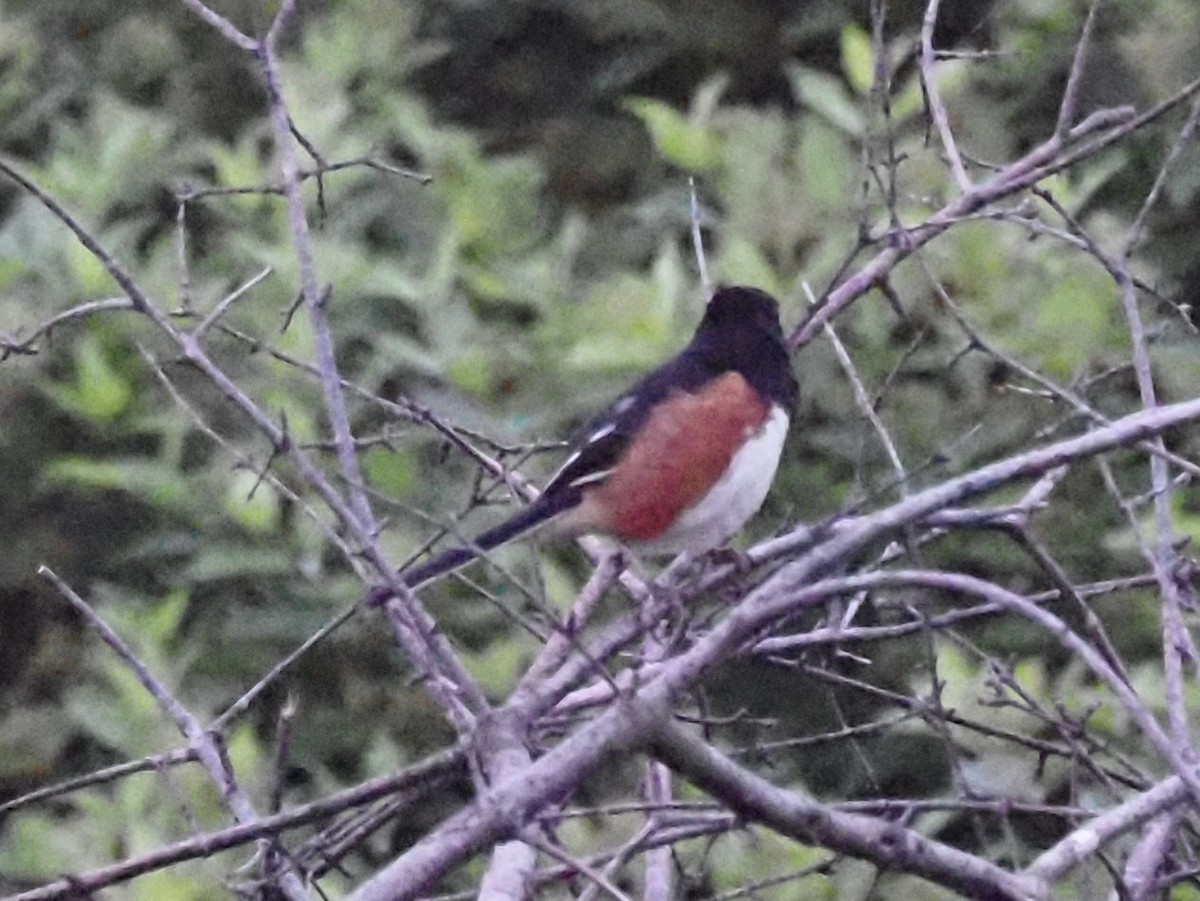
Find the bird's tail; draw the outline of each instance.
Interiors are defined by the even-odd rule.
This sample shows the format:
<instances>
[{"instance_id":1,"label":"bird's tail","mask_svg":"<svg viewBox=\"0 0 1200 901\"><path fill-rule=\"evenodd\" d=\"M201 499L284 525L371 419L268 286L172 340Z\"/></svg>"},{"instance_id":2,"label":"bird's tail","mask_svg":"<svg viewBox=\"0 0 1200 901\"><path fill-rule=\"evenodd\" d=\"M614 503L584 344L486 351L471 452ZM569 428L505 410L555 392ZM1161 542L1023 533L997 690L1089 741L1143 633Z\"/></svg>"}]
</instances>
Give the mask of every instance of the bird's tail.
<instances>
[{"instance_id":1,"label":"bird's tail","mask_svg":"<svg viewBox=\"0 0 1200 901\"><path fill-rule=\"evenodd\" d=\"M471 544L458 546L437 554L428 560L400 573L403 582L410 588L417 588L443 575L455 571L490 551L545 524L560 513L577 503L579 499L571 492L563 492L550 496L544 495L508 520L478 535ZM393 595L388 586L375 586L368 596L368 604L373 606L383 603Z\"/></svg>"}]
</instances>

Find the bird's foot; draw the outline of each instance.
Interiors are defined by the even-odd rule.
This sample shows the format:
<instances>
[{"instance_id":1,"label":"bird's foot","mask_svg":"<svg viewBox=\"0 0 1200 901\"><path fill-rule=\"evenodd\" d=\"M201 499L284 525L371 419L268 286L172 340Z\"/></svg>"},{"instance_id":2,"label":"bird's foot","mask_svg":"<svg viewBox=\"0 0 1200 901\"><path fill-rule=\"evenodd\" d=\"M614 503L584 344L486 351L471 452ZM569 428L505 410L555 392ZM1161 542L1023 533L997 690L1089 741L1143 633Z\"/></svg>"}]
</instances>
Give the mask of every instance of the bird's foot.
<instances>
[{"instance_id":1,"label":"bird's foot","mask_svg":"<svg viewBox=\"0 0 1200 901\"><path fill-rule=\"evenodd\" d=\"M715 566L731 566L737 575L743 576L751 572L755 567L755 562L747 553L732 547L727 546L711 550L708 555L708 560Z\"/></svg>"}]
</instances>

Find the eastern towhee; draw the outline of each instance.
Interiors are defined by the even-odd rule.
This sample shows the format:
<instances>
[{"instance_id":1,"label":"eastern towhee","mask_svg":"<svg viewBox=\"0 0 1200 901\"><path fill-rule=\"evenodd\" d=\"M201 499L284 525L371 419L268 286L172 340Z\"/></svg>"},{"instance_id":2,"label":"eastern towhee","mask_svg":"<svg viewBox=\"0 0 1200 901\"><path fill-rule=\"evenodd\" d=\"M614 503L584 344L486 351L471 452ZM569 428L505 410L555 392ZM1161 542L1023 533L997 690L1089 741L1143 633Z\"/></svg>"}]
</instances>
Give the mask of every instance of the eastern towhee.
<instances>
[{"instance_id":1,"label":"eastern towhee","mask_svg":"<svg viewBox=\"0 0 1200 901\"><path fill-rule=\"evenodd\" d=\"M776 301L765 292L746 286L719 289L711 298L691 343L677 356L644 378L581 428L570 445L569 456L535 501L501 524L478 535L470 545L450 549L402 573L405 583L413 588L460 567L501 544L546 524L562 535L604 534L620 541L636 553L652 555L707 552L726 543L762 505L774 477L798 392L781 328ZM390 595L382 586L371 594L377 604Z\"/></svg>"}]
</instances>

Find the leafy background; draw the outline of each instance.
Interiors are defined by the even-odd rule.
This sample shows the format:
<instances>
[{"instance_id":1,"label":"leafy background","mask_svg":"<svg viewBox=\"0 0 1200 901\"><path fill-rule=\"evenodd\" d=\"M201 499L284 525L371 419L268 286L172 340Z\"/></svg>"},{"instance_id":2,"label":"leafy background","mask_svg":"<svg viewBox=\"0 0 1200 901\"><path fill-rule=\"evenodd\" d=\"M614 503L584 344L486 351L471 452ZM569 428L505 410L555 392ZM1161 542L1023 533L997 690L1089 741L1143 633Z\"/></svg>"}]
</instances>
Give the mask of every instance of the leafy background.
<instances>
[{"instance_id":1,"label":"leafy background","mask_svg":"<svg viewBox=\"0 0 1200 901\"><path fill-rule=\"evenodd\" d=\"M924 4L888 5L888 49L895 67L890 122L877 111L867 8L863 2L566 2L307 3L287 42L285 86L297 125L327 161L368 156L431 175L428 185L365 167L330 174L309 194L344 374L369 394L425 405L512 460L552 443L634 376L677 349L693 327L701 304L688 233L687 175L699 178L711 263L722 282L758 284L782 297L789 326L836 276L865 226L887 221L883 199L862 161L883 161L889 133L905 157L896 171L900 217L916 222L954 192L928 128L910 49ZM212 717L363 588L299 500L270 491L182 412L142 356L154 353L201 417L259 467L269 455L251 428L127 312L62 325L34 356L4 361L0 402L0 800L62 776L176 747L179 741L137 684L33 575L46 562L88 597L195 711ZM233 309L211 352L298 440L320 442L326 432L315 380L279 355L309 360L312 340L302 316L283 324L298 280L281 199L263 194L202 195L185 206L187 283L183 285L177 227L178 193L276 182L262 87L248 62L178 3L9 0L0 10L0 148L98 234L164 308L207 308L268 265L275 272ZM891 278L903 315L878 291L836 323L919 485L1064 428L1057 411L994 358L971 351L929 278L933 271L975 327L1008 353L1116 414L1137 404L1116 288L1092 257L1014 224L985 220L956 228ZM244 772L268 772L277 713L288 695L298 698L286 798L298 802L414 759L450 736L375 617L361 617L310 654L235 727L230 750ZM1006 161L1049 135L1082 19L1078 4L1056 0L968 0L945 5L936 45L998 54L941 64L941 83L961 145L979 160ZM151 848L222 818L200 777L180 771L131 779L5 818L0 813L0 889L7 890ZM896 490L829 347L817 342L795 360L803 394L777 487L750 535L763 536L791 521L814 521ZM892 789L916 795L1010 778L1027 798L1061 798L1068 775L1015 768L995 743L979 742L955 762L925 732L898 730L850 759L836 744L773 751L771 764L823 796ZM357 435L383 439L363 452L366 475L390 518L387 547L401 561L472 502L477 474L430 432L362 399L353 410ZM1164 400L1194 396L1200 369L1189 309L1199 287L1200 149L1193 143L1167 186L1138 255L1139 274L1159 289L1153 349ZM1081 108L1158 101L1194 75L1200 52L1200 7L1186 0L1106 6L1081 94ZM0 188L0 331L17 335L68 306L118 294L103 269L28 197ZM765 742L765 719L787 734L813 734L876 715L878 703L796 673L746 662L719 672L707 687L714 712L748 711L729 741ZM1099 239L1121 236L1149 187L1179 119L1170 118L1046 185ZM1071 571L1093 581L1138 570L1137 550L1119 513L1096 506L1100 475L1081 468L1040 524ZM864 679L909 692L936 667L956 695L945 704L1002 725L1022 715L989 706L988 668L963 647L920 639L879 648ZM502 612L449 583L429 603L484 685L501 696L530 654L529 640ZM1085 714L1092 689L1046 637L1007 621L968 631L977 645L1009 662L1033 697ZM696 898L771 868L800 868L815 858L790 844L729 840L690 859ZM1156 697L1157 618L1135 591L1099 604L1141 689ZM1037 566L991 535L958 538L933 553L1022 591L1041 586ZM569 599L583 572L572 549L519 547L504 557L555 604ZM113 892L112 897L207 898L227 859L172 868ZM262 30L270 13L249 0L215 5L245 28ZM420 832L419 820L380 834L352 870ZM968 846L993 839L948 813L936 831ZM1129 724L1109 714L1100 731L1136 754ZM1183 493L1176 526L1200 535L1196 499ZM623 828L588 818L565 827L584 833ZM1117 474L1131 493L1144 477L1140 465ZM536 453L526 472L547 473L555 458ZM421 812L432 822L462 787ZM162 806L158 779L187 804Z\"/></svg>"}]
</instances>

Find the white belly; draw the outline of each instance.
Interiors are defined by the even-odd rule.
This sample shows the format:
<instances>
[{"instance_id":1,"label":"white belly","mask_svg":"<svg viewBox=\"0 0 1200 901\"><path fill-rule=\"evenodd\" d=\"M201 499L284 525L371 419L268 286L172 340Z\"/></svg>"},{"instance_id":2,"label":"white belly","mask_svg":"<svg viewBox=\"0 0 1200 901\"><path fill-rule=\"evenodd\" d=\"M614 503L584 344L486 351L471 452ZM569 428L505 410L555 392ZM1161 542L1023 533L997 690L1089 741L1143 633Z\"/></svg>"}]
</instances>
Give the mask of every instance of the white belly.
<instances>
[{"instance_id":1,"label":"white belly","mask_svg":"<svg viewBox=\"0 0 1200 901\"><path fill-rule=\"evenodd\" d=\"M722 546L741 529L748 519L760 509L773 481L789 426L789 416L781 407L774 407L766 423L735 455L727 472L708 494L692 507L685 510L676 523L658 538L643 542L626 542L635 552L650 555L674 554L685 551L697 554Z\"/></svg>"}]
</instances>

